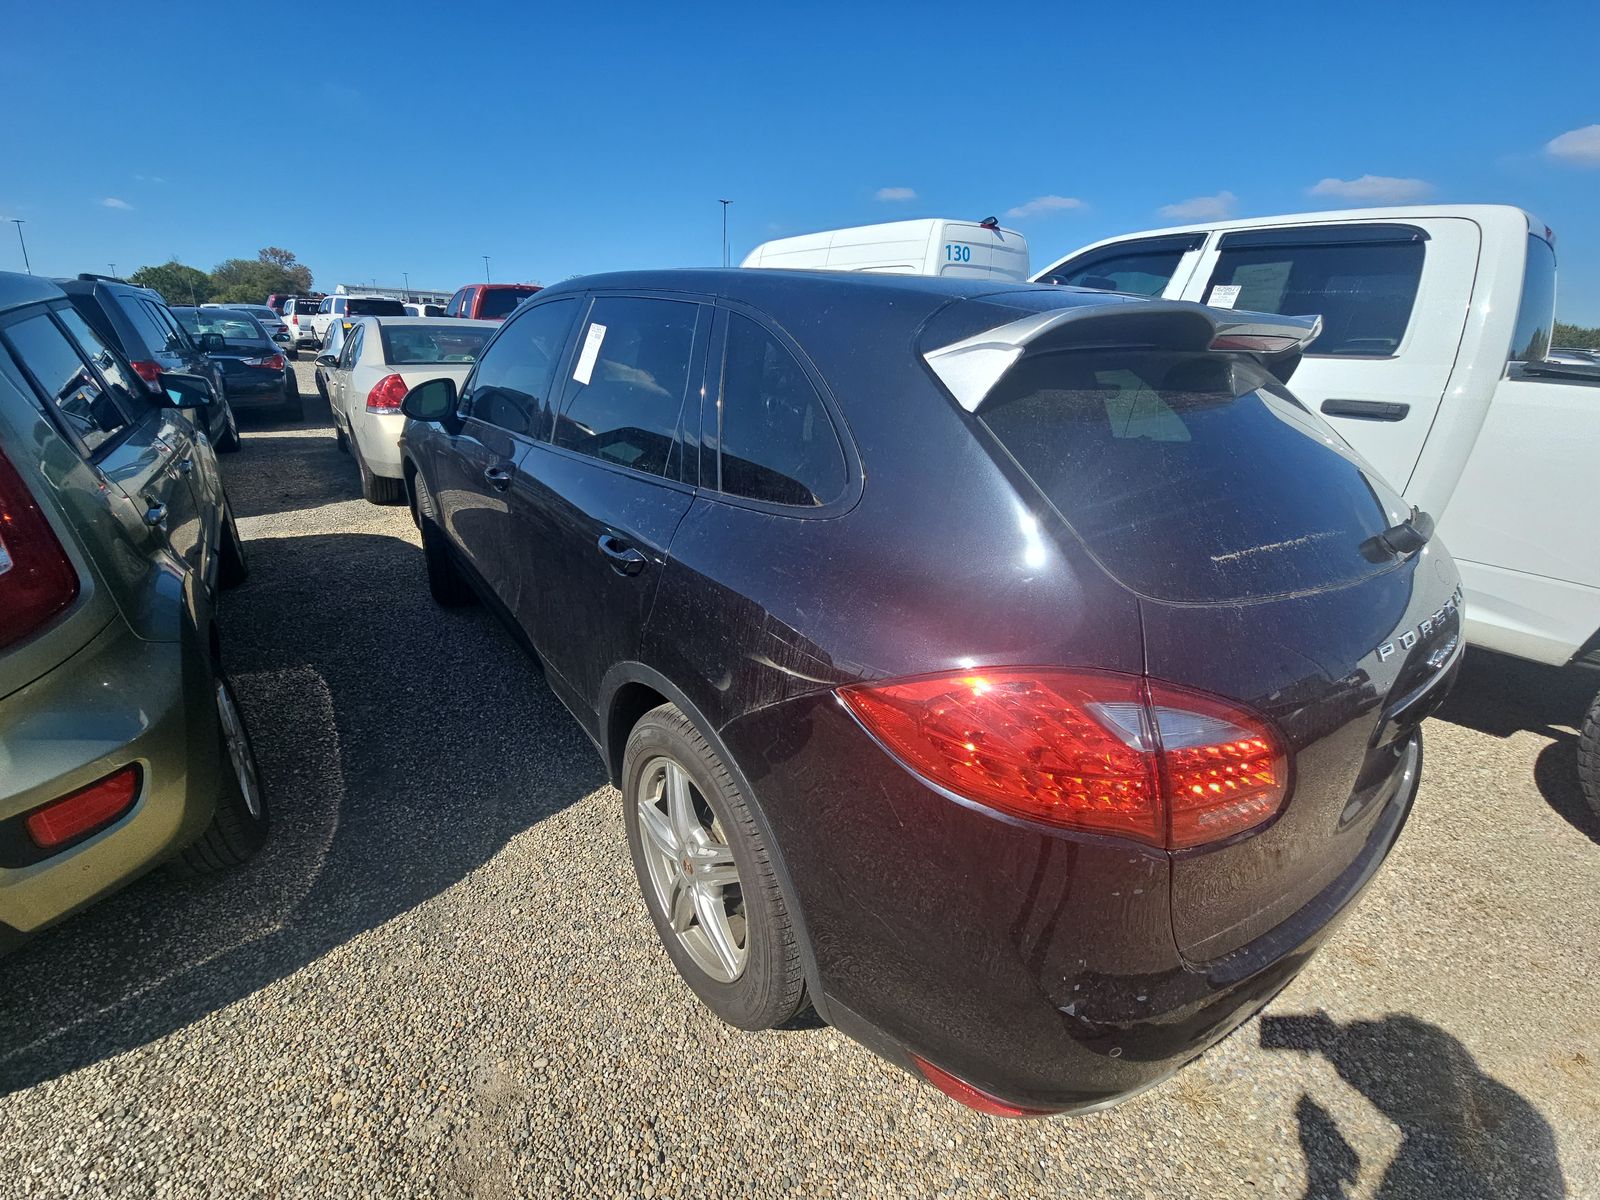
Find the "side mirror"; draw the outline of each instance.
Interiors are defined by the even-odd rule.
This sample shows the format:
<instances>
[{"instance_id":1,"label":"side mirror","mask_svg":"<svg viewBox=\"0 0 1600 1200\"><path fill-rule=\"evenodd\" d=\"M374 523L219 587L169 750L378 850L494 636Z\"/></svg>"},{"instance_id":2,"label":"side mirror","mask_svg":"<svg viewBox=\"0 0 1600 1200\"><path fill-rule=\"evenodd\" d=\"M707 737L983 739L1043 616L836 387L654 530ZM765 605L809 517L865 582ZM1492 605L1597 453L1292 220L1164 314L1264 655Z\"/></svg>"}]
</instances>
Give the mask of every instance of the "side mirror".
<instances>
[{"instance_id":1,"label":"side mirror","mask_svg":"<svg viewBox=\"0 0 1600 1200\"><path fill-rule=\"evenodd\" d=\"M222 335L214 332L204 332L197 335L197 343L201 352L205 354L222 353L225 349L225 343Z\"/></svg>"},{"instance_id":2,"label":"side mirror","mask_svg":"<svg viewBox=\"0 0 1600 1200\"><path fill-rule=\"evenodd\" d=\"M401 404L401 412L411 419L424 422L442 422L454 416L458 402L458 392L455 380L447 377L429 380L419 384L408 391Z\"/></svg>"},{"instance_id":3,"label":"side mirror","mask_svg":"<svg viewBox=\"0 0 1600 1200\"><path fill-rule=\"evenodd\" d=\"M160 382L167 405L174 408L198 408L207 407L215 403L215 392L210 381L200 376L162 372L160 376Z\"/></svg>"},{"instance_id":4,"label":"side mirror","mask_svg":"<svg viewBox=\"0 0 1600 1200\"><path fill-rule=\"evenodd\" d=\"M286 330L281 330L272 334L272 341L286 344L291 340Z\"/></svg>"},{"instance_id":5,"label":"side mirror","mask_svg":"<svg viewBox=\"0 0 1600 1200\"><path fill-rule=\"evenodd\" d=\"M338 364L338 355L333 353L324 352L318 354L315 358L314 362L318 365L326 367L332 367Z\"/></svg>"}]
</instances>

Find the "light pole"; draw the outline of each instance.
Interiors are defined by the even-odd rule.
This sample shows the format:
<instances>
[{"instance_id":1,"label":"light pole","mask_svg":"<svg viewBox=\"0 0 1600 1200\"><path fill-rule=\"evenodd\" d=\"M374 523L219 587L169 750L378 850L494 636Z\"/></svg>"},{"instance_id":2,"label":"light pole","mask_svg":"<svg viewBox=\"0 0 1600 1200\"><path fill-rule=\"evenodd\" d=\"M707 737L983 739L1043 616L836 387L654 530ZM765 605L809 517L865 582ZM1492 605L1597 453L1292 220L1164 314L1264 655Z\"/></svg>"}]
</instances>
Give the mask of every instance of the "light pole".
<instances>
[{"instance_id":1,"label":"light pole","mask_svg":"<svg viewBox=\"0 0 1600 1200\"><path fill-rule=\"evenodd\" d=\"M726 268L729 264L727 224L728 216L728 207L731 203L731 199L722 199L718 202L722 205L722 265Z\"/></svg>"},{"instance_id":2,"label":"light pole","mask_svg":"<svg viewBox=\"0 0 1600 1200\"><path fill-rule=\"evenodd\" d=\"M31 275L31 269L21 226L24 222L24 219L12 218L10 219L16 226L27 273Z\"/></svg>"},{"instance_id":3,"label":"light pole","mask_svg":"<svg viewBox=\"0 0 1600 1200\"><path fill-rule=\"evenodd\" d=\"M403 272L404 284L407 302L409 300L409 276L408 272Z\"/></svg>"},{"instance_id":4,"label":"light pole","mask_svg":"<svg viewBox=\"0 0 1600 1200\"><path fill-rule=\"evenodd\" d=\"M116 277L116 264L111 261L108 265L112 277Z\"/></svg>"},{"instance_id":5,"label":"light pole","mask_svg":"<svg viewBox=\"0 0 1600 1200\"><path fill-rule=\"evenodd\" d=\"M481 255L484 263L484 279L486 283L491 282L489 271L489 263L490 259L488 255Z\"/></svg>"}]
</instances>

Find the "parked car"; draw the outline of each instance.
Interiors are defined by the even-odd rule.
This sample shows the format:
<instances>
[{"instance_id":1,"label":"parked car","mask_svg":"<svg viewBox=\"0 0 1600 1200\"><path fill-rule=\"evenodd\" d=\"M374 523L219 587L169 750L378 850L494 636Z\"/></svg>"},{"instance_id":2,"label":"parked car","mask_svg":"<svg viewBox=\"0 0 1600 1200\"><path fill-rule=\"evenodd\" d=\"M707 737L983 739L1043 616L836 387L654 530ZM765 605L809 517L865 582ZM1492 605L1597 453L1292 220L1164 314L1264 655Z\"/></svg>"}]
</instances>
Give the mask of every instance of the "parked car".
<instances>
[{"instance_id":1,"label":"parked car","mask_svg":"<svg viewBox=\"0 0 1600 1200\"><path fill-rule=\"evenodd\" d=\"M445 310L443 306L430 303L405 303L405 309L409 315L417 317L439 317L445 315Z\"/></svg>"},{"instance_id":2,"label":"parked car","mask_svg":"<svg viewBox=\"0 0 1600 1200\"><path fill-rule=\"evenodd\" d=\"M1085 1109L1130 1095L1176 1070L1260 1008L1299 971L1395 845L1419 785L1422 719L1440 702L1460 663L1457 571L1428 525L1282 385L1321 323L986 280L744 270L642 272L574 280L548 288L502 325L461 387L448 377L416 385L403 401L402 464L433 596L447 606L481 595L537 651L550 684L595 742L618 789L635 871L668 956L704 1003L733 1025L755 1030L791 1020L809 999L824 1019L969 1105L1014 1115Z\"/></svg>"},{"instance_id":3,"label":"parked car","mask_svg":"<svg viewBox=\"0 0 1600 1200\"><path fill-rule=\"evenodd\" d=\"M1042 280L1289 313L1321 313L1325 326L1295 377L1296 391L1414 504L1434 515L1463 572L1467 637L1475 646L1588 675L1600 687L1600 544L1590 517L1600 503L1600 373L1569 355L1551 355L1556 273L1553 232L1517 207L1438 205L1310 213L1183 227L1109 239L1077 251L1039 274ZM1600 809L1600 695L1595 695L1578 749L1579 775L1591 803Z\"/></svg>"},{"instance_id":4,"label":"parked car","mask_svg":"<svg viewBox=\"0 0 1600 1200\"><path fill-rule=\"evenodd\" d=\"M291 341L296 350L304 346L317 346L321 342L315 328L314 318L321 304L321 299L291 297L284 302L283 319L290 335Z\"/></svg>"},{"instance_id":5,"label":"parked car","mask_svg":"<svg viewBox=\"0 0 1600 1200\"><path fill-rule=\"evenodd\" d=\"M172 311L191 337L197 340L211 336L215 347L206 356L221 367L234 408L244 411L267 410L282 420L299 421L304 415L296 373L280 346L272 341L265 328L248 312L241 309L176 307Z\"/></svg>"},{"instance_id":6,"label":"parked car","mask_svg":"<svg viewBox=\"0 0 1600 1200\"><path fill-rule=\"evenodd\" d=\"M355 318L366 315L383 316L406 316L405 305L399 300L387 297L335 295L323 298L312 321L318 345L327 344L329 327L337 323L347 334Z\"/></svg>"},{"instance_id":7,"label":"parked car","mask_svg":"<svg viewBox=\"0 0 1600 1200\"><path fill-rule=\"evenodd\" d=\"M288 327L278 313L267 306L246 304L227 305L215 303L210 303L199 306L204 309L220 309L224 308L247 313L257 321L267 333L270 339L282 349L286 357L292 361L298 357L296 344L289 334Z\"/></svg>"},{"instance_id":8,"label":"parked car","mask_svg":"<svg viewBox=\"0 0 1600 1200\"><path fill-rule=\"evenodd\" d=\"M233 865L253 856L267 835L269 815L244 720L220 661L215 591L245 578L245 556L211 446L184 414L209 407L215 397L206 377L162 372L152 392L57 286L40 278L0 273L0 763L0 950L64 917L170 858L195 871Z\"/></svg>"},{"instance_id":9,"label":"parked car","mask_svg":"<svg viewBox=\"0 0 1600 1200\"><path fill-rule=\"evenodd\" d=\"M400 412L401 401L411 386L426 379L446 377L462 384L497 322L465 322L407 317L358 317L336 351L331 346L317 357L318 371L325 371L323 389L328 399L338 448L354 456L365 499L378 504L400 503L406 498L398 443L404 419Z\"/></svg>"},{"instance_id":10,"label":"parked car","mask_svg":"<svg viewBox=\"0 0 1600 1200\"><path fill-rule=\"evenodd\" d=\"M740 265L749 268L812 269L847 270L954 277L994 278L1018 281L1027 280L1031 268L1026 237L1018 231L1001 228L994 217L981 222L939 219L899 221L825 231L772 240L755 247Z\"/></svg>"},{"instance_id":11,"label":"parked car","mask_svg":"<svg viewBox=\"0 0 1600 1200\"><path fill-rule=\"evenodd\" d=\"M314 378L316 389L321 399L331 403L329 384L332 368L337 362L343 351L346 334L342 323L330 325L327 339L322 345L314 362Z\"/></svg>"},{"instance_id":12,"label":"parked car","mask_svg":"<svg viewBox=\"0 0 1600 1200\"><path fill-rule=\"evenodd\" d=\"M84 319L127 360L147 391L160 396L160 377L166 373L195 374L207 379L216 395L216 402L190 415L220 453L236 452L242 447L221 367L207 358L204 347L188 336L158 292L103 276L83 274L74 279L56 279Z\"/></svg>"},{"instance_id":13,"label":"parked car","mask_svg":"<svg viewBox=\"0 0 1600 1200\"><path fill-rule=\"evenodd\" d=\"M503 320L525 299L542 290L540 285L528 284L483 284L465 285L454 293L444 311L446 317L476 320Z\"/></svg>"}]
</instances>

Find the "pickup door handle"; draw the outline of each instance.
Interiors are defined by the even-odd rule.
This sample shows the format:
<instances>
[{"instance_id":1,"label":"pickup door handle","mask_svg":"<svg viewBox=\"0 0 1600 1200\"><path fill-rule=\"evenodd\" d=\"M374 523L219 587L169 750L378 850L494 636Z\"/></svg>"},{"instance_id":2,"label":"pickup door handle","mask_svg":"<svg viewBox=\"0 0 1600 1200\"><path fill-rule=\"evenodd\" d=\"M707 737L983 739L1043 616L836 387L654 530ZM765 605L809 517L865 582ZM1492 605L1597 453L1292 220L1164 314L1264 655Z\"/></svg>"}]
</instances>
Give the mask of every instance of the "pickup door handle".
<instances>
[{"instance_id":1,"label":"pickup door handle","mask_svg":"<svg viewBox=\"0 0 1600 1200\"><path fill-rule=\"evenodd\" d=\"M510 464L498 464L484 469L483 476L488 485L498 491L504 491L509 487L512 476L512 470Z\"/></svg>"},{"instance_id":2,"label":"pickup door handle","mask_svg":"<svg viewBox=\"0 0 1600 1200\"><path fill-rule=\"evenodd\" d=\"M621 539L611 534L602 534L598 540L598 548L607 559L612 569L620 575L636 575L642 571L647 560L645 555Z\"/></svg>"},{"instance_id":3,"label":"pickup door handle","mask_svg":"<svg viewBox=\"0 0 1600 1200\"><path fill-rule=\"evenodd\" d=\"M178 467L181 474L188 475L192 473L194 465L192 455L179 460Z\"/></svg>"},{"instance_id":4,"label":"pickup door handle","mask_svg":"<svg viewBox=\"0 0 1600 1200\"><path fill-rule=\"evenodd\" d=\"M1405 419L1411 407L1406 403L1340 399L1329 398L1321 403L1320 410L1325 415L1346 417L1365 420L1395 422Z\"/></svg>"},{"instance_id":5,"label":"pickup door handle","mask_svg":"<svg viewBox=\"0 0 1600 1200\"><path fill-rule=\"evenodd\" d=\"M164 504L154 501L147 501L147 506L144 516L145 523L154 528L162 527L167 520L168 510Z\"/></svg>"}]
</instances>

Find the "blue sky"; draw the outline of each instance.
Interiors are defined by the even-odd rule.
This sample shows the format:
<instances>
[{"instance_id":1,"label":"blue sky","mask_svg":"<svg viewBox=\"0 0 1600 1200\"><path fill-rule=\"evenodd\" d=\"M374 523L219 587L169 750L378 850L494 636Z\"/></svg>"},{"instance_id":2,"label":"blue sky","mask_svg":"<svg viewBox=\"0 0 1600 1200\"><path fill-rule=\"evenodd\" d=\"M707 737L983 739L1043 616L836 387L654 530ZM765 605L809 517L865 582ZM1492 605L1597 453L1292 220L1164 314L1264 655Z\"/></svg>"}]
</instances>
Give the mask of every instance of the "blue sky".
<instances>
[{"instance_id":1,"label":"blue sky","mask_svg":"<svg viewBox=\"0 0 1600 1200\"><path fill-rule=\"evenodd\" d=\"M1342 207L1401 198L1521 204L1558 231L1561 319L1600 326L1600 5L1335 4L869 5L756 10L756 6L414 4L159 5L34 3L8 5L0 54L0 217L22 217L35 272L131 269L174 256L203 268L273 243L296 251L322 286L374 279L447 289L481 278L486 253L492 278L550 281L601 269L718 262L721 197L730 197L733 261L766 237L898 217L996 215L1027 232L1036 266L1099 237L1221 212L1241 216ZM0 269L22 268L13 226L0 231Z\"/></svg>"}]
</instances>

